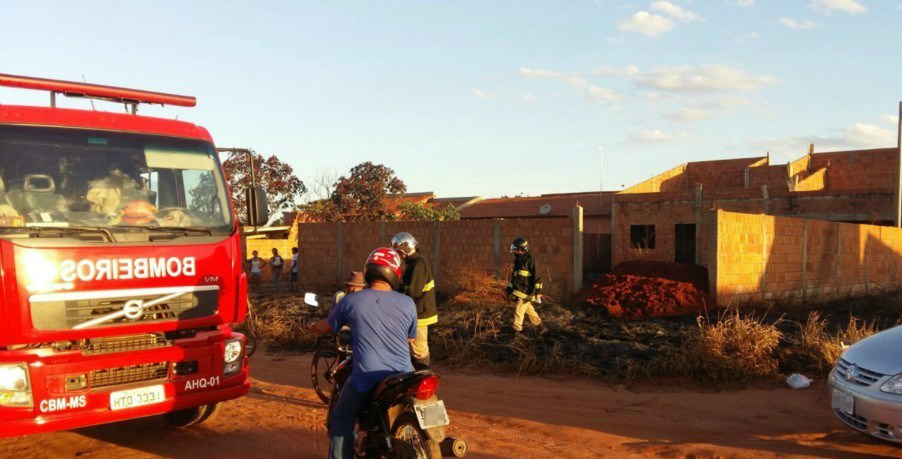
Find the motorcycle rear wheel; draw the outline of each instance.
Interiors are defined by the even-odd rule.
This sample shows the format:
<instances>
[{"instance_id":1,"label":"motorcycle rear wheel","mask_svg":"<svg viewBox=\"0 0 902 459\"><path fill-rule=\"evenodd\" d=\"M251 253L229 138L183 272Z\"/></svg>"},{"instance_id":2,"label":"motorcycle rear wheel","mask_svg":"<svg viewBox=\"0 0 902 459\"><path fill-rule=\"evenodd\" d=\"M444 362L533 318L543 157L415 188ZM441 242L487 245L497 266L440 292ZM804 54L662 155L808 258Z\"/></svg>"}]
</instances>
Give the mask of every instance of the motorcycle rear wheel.
<instances>
[{"instance_id":1,"label":"motorcycle rear wheel","mask_svg":"<svg viewBox=\"0 0 902 459\"><path fill-rule=\"evenodd\" d=\"M425 431L421 429L418 421L415 415L411 413L405 413L398 417L392 429L392 436L394 445L396 459L439 459L442 457L439 443L429 438Z\"/></svg>"}]
</instances>

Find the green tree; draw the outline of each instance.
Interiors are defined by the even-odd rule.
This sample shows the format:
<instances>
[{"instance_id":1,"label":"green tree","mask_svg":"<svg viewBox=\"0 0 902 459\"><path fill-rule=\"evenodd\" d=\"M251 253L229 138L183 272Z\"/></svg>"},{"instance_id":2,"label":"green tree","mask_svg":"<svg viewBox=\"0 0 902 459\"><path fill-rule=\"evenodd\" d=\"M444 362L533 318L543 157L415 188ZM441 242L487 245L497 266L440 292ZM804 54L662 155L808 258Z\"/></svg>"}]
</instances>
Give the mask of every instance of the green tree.
<instances>
[{"instance_id":1,"label":"green tree","mask_svg":"<svg viewBox=\"0 0 902 459\"><path fill-rule=\"evenodd\" d=\"M366 162L353 167L346 176L341 176L335 183L331 198L333 208L328 211L334 213L334 219L341 221L368 221L394 219L387 206L386 202L388 198L402 194L406 191L406 185L395 174L393 170L383 165Z\"/></svg>"},{"instance_id":2,"label":"green tree","mask_svg":"<svg viewBox=\"0 0 902 459\"><path fill-rule=\"evenodd\" d=\"M451 221L460 219L460 215L456 208L450 204L443 206L433 206L428 204L408 202L404 202L400 205L399 220L406 220L431 221Z\"/></svg>"},{"instance_id":3,"label":"green tree","mask_svg":"<svg viewBox=\"0 0 902 459\"><path fill-rule=\"evenodd\" d=\"M281 217L281 212L297 208L300 199L307 190L303 182L295 175L292 167L274 155L265 158L261 155L253 152L254 176L255 183L266 191L270 218L271 222ZM246 223L247 218L245 196L246 191L251 185L250 163L246 152L232 152L222 164L224 169L238 217L242 224Z\"/></svg>"}]
</instances>

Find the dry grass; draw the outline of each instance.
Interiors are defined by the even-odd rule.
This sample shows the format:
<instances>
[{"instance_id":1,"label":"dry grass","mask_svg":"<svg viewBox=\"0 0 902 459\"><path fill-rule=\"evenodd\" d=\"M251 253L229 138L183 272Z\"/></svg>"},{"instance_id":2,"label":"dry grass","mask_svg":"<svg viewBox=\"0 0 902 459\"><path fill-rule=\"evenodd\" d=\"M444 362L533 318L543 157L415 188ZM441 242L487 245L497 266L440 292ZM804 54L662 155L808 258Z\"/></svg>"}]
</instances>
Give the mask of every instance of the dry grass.
<instances>
[{"instance_id":1,"label":"dry grass","mask_svg":"<svg viewBox=\"0 0 902 459\"><path fill-rule=\"evenodd\" d=\"M725 311L714 320L708 321L700 317L696 326L685 330L682 345L667 347L647 365L626 364L626 375L633 378L660 376L679 376L714 382L745 381L753 378L772 376L776 374L779 367L776 351L783 335L777 327L781 319L772 321L759 314L743 315L737 310Z\"/></svg>"},{"instance_id":2,"label":"dry grass","mask_svg":"<svg viewBox=\"0 0 902 459\"><path fill-rule=\"evenodd\" d=\"M276 296L259 298L252 298L247 319L241 326L254 335L270 349L280 349L311 350L315 348L316 337L307 330L307 325L325 316L325 311L308 307L303 302L302 298L291 295Z\"/></svg>"},{"instance_id":3,"label":"dry grass","mask_svg":"<svg viewBox=\"0 0 902 459\"><path fill-rule=\"evenodd\" d=\"M847 322L832 330L828 321L819 311L811 311L806 321L798 323L799 333L791 339L791 346L788 353L787 362L792 362L798 367L812 369L825 374L835 365L841 354L843 345L851 345L879 331L876 321L863 321L851 315Z\"/></svg>"},{"instance_id":4,"label":"dry grass","mask_svg":"<svg viewBox=\"0 0 902 459\"><path fill-rule=\"evenodd\" d=\"M456 285L453 290L443 292L440 309L440 323L430 328L430 341L433 360L449 366L525 374L574 374L605 378L614 381L660 377L690 377L704 382L723 383L747 381L754 378L773 377L797 371L812 376L826 375L841 354L841 344L850 345L899 321L898 310L886 306L891 300L886 295L820 305L766 305L766 309L747 308L726 310L712 318L687 316L636 322L623 322L611 319L599 308L550 302L538 306L538 313L551 331L540 336L527 324L523 338L514 340L512 331L513 307L503 294L507 282L490 273L473 267L452 274L447 285ZM306 325L323 317L329 310L308 308L298 296L286 296L255 299L245 326L271 349L314 350L316 340L306 329Z\"/></svg>"}]
</instances>

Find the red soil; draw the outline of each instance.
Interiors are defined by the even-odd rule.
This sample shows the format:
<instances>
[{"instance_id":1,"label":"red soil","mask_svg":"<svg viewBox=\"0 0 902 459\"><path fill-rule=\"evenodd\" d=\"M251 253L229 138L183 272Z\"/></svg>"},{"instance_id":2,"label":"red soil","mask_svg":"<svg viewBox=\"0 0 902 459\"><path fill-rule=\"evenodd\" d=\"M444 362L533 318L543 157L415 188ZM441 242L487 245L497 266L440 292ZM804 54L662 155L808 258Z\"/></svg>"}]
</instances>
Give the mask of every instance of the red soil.
<instances>
[{"instance_id":1,"label":"red soil","mask_svg":"<svg viewBox=\"0 0 902 459\"><path fill-rule=\"evenodd\" d=\"M612 274L619 275L627 275L644 277L665 279L680 282L684 282L692 284L701 292L708 292L708 272L706 268L697 265L668 262L641 260L635 260L620 263L613 268Z\"/></svg>"},{"instance_id":2,"label":"red soil","mask_svg":"<svg viewBox=\"0 0 902 459\"><path fill-rule=\"evenodd\" d=\"M716 306L707 294L707 269L698 266L673 263L644 261L632 261L617 265L611 274L601 277L592 285L579 294L578 298L592 305L605 308L612 317L630 321L677 315L702 313Z\"/></svg>"},{"instance_id":3,"label":"red soil","mask_svg":"<svg viewBox=\"0 0 902 459\"><path fill-rule=\"evenodd\" d=\"M676 315L702 313L712 306L710 299L691 284L663 279L634 276L606 275L591 287L586 299L589 304L606 308L612 317L627 320L639 320Z\"/></svg>"}]
</instances>

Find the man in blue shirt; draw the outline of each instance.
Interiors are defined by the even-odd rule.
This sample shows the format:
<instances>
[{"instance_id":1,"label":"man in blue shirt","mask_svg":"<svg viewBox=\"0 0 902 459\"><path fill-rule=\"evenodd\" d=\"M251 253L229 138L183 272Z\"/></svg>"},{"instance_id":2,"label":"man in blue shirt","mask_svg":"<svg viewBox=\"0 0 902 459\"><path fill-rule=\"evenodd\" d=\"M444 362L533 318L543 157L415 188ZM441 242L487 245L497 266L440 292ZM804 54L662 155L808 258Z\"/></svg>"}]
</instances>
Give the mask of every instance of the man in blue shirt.
<instances>
[{"instance_id":1,"label":"man in blue shirt","mask_svg":"<svg viewBox=\"0 0 902 459\"><path fill-rule=\"evenodd\" d=\"M417 327L416 305L408 296L395 292L401 276L401 258L393 249L381 248L373 252L367 260L365 278L370 288L345 296L333 309L329 317L311 326L313 332L319 334L338 333L343 326L349 326L351 330L351 343L354 354L352 372L330 414L329 430L331 459L353 459L354 428L358 414L368 396L384 378L395 374L413 371L410 354L410 343L416 339Z\"/></svg>"}]
</instances>

